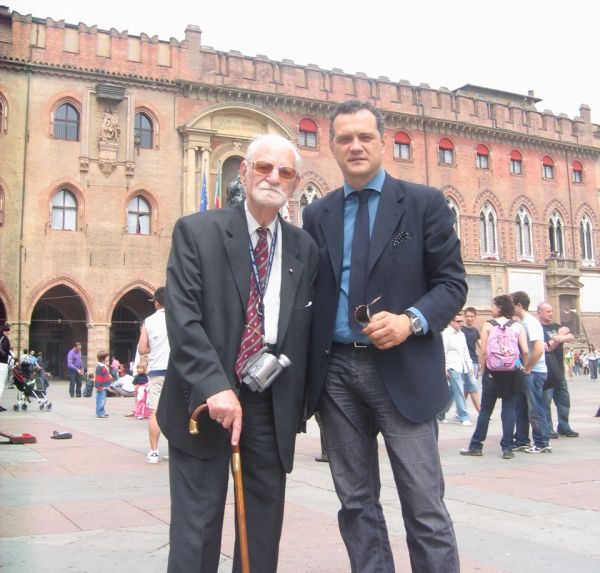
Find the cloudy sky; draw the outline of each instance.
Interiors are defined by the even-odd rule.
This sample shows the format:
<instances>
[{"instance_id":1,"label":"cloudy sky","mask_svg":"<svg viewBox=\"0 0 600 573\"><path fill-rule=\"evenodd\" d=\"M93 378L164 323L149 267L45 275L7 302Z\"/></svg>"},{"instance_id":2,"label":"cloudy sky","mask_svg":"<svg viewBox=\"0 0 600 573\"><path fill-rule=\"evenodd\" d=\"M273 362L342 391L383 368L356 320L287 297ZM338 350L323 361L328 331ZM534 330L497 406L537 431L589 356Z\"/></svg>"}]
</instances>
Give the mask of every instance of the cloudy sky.
<instances>
[{"instance_id":1,"label":"cloudy sky","mask_svg":"<svg viewBox=\"0 0 600 573\"><path fill-rule=\"evenodd\" d=\"M221 51L237 50L248 56L263 54L274 60L290 59L300 65L315 64L324 69L340 68L349 73L364 72L371 77L388 76L392 81L407 80L415 86L425 82L435 89L444 86L452 90L468 83L523 94L531 90L542 100L537 106L540 111L550 109L554 114L565 113L571 118L579 115L579 106L584 103L592 107L592 121L600 124L600 80L598 76L600 4L597 0L437 0L304 0L295 3L272 0L239 1L235 0L192 0L104 0L100 2L76 2L69 0L2 0L13 10L38 17L97 26L101 29L128 30L133 36L143 33L166 40L172 37L183 41L186 25L193 24L201 26L203 43Z\"/></svg>"}]
</instances>

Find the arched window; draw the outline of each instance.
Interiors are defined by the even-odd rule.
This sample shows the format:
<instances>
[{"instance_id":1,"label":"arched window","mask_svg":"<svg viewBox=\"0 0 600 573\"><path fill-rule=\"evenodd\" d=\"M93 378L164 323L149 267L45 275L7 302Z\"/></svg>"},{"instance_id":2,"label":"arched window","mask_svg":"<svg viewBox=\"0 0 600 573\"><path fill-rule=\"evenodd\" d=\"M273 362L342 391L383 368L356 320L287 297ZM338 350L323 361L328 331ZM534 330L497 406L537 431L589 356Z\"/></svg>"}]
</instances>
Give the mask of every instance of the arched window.
<instances>
[{"instance_id":1,"label":"arched window","mask_svg":"<svg viewBox=\"0 0 600 573\"><path fill-rule=\"evenodd\" d=\"M561 258L565 256L564 241L564 226L560 214L555 209L551 215L549 222L549 234L550 254L551 258Z\"/></svg>"},{"instance_id":2,"label":"arched window","mask_svg":"<svg viewBox=\"0 0 600 573\"><path fill-rule=\"evenodd\" d=\"M298 129L298 145L302 147L316 148L317 144L317 127L316 123L312 119L305 118L300 121Z\"/></svg>"},{"instance_id":3,"label":"arched window","mask_svg":"<svg viewBox=\"0 0 600 573\"><path fill-rule=\"evenodd\" d=\"M572 166L572 180L574 184L579 184L583 182L583 164L579 161L573 161Z\"/></svg>"},{"instance_id":4,"label":"arched window","mask_svg":"<svg viewBox=\"0 0 600 573\"><path fill-rule=\"evenodd\" d=\"M479 169L489 169L489 150L484 144L479 144L476 148L476 167Z\"/></svg>"},{"instance_id":5,"label":"arched window","mask_svg":"<svg viewBox=\"0 0 600 573\"><path fill-rule=\"evenodd\" d=\"M80 118L78 110L71 103L62 103L56 110L54 115L53 136L55 139L71 141L79 141L79 130Z\"/></svg>"},{"instance_id":6,"label":"arched window","mask_svg":"<svg viewBox=\"0 0 600 573\"><path fill-rule=\"evenodd\" d=\"M521 259L533 260L532 239L532 229L531 216L525 207L520 207L517 213L515 221L516 247L517 257Z\"/></svg>"},{"instance_id":7,"label":"arched window","mask_svg":"<svg viewBox=\"0 0 600 573\"><path fill-rule=\"evenodd\" d=\"M74 194L70 191L66 189L61 189L56 193L52 199L51 225L52 229L59 230L77 230L77 213L78 209L77 200Z\"/></svg>"},{"instance_id":8,"label":"arched window","mask_svg":"<svg viewBox=\"0 0 600 573\"><path fill-rule=\"evenodd\" d=\"M0 95L0 136L7 133L8 123L8 106L7 102L1 92Z\"/></svg>"},{"instance_id":9,"label":"arched window","mask_svg":"<svg viewBox=\"0 0 600 573\"><path fill-rule=\"evenodd\" d=\"M410 138L407 133L402 132L398 132L394 138L394 159L399 160L410 160L411 156L411 142Z\"/></svg>"},{"instance_id":10,"label":"arched window","mask_svg":"<svg viewBox=\"0 0 600 573\"><path fill-rule=\"evenodd\" d=\"M512 150L510 154L510 173L513 175L522 175L523 169L522 154L516 150Z\"/></svg>"},{"instance_id":11,"label":"arched window","mask_svg":"<svg viewBox=\"0 0 600 573\"><path fill-rule=\"evenodd\" d=\"M149 203L142 195L136 195L128 202L128 212L127 231L129 234L148 235L150 234L150 219L151 211Z\"/></svg>"},{"instance_id":12,"label":"arched window","mask_svg":"<svg viewBox=\"0 0 600 573\"><path fill-rule=\"evenodd\" d=\"M544 179L554 179L554 164L553 159L549 156L544 156L542 160L542 173Z\"/></svg>"},{"instance_id":13,"label":"arched window","mask_svg":"<svg viewBox=\"0 0 600 573\"><path fill-rule=\"evenodd\" d=\"M300 195L298 205L299 203L299 220L298 222L301 226L302 222L302 214L305 207L321 197L322 195L313 183L309 183L303 190Z\"/></svg>"},{"instance_id":14,"label":"arched window","mask_svg":"<svg viewBox=\"0 0 600 573\"><path fill-rule=\"evenodd\" d=\"M458 237L460 238L460 213L457 205L452 198L446 198L447 203L449 208L452 212L454 216L454 229Z\"/></svg>"},{"instance_id":15,"label":"arched window","mask_svg":"<svg viewBox=\"0 0 600 573\"><path fill-rule=\"evenodd\" d=\"M498 258L497 237L497 219L496 214L491 204L487 202L483 205L480 214L480 253L482 258Z\"/></svg>"},{"instance_id":16,"label":"arched window","mask_svg":"<svg viewBox=\"0 0 600 573\"><path fill-rule=\"evenodd\" d=\"M582 261L585 266L594 266L593 232L591 223L587 215L584 215L580 222L579 230L580 236L580 248Z\"/></svg>"},{"instance_id":17,"label":"arched window","mask_svg":"<svg viewBox=\"0 0 600 573\"><path fill-rule=\"evenodd\" d=\"M439 164L450 165L454 165L454 144L447 138L443 138L438 142L439 160Z\"/></svg>"},{"instance_id":18,"label":"arched window","mask_svg":"<svg viewBox=\"0 0 600 573\"><path fill-rule=\"evenodd\" d=\"M153 139L154 127L151 119L145 112L139 112L135 115L134 138L135 145L140 148L149 149L153 149Z\"/></svg>"}]
</instances>

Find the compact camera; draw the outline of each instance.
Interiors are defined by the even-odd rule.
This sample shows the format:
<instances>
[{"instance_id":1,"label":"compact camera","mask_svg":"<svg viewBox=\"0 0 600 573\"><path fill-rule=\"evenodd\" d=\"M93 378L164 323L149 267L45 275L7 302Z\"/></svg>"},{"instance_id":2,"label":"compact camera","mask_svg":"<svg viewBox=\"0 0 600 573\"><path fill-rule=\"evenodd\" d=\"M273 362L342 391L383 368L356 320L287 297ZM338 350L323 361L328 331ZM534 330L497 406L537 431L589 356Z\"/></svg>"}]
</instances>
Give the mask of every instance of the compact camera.
<instances>
[{"instance_id":1,"label":"compact camera","mask_svg":"<svg viewBox=\"0 0 600 573\"><path fill-rule=\"evenodd\" d=\"M282 353L278 358L272 354L268 353L266 348L262 348L259 352L249 358L242 371L242 382L247 385L249 389L255 392L261 392L268 388L285 367L289 366L291 362L289 358Z\"/></svg>"}]
</instances>

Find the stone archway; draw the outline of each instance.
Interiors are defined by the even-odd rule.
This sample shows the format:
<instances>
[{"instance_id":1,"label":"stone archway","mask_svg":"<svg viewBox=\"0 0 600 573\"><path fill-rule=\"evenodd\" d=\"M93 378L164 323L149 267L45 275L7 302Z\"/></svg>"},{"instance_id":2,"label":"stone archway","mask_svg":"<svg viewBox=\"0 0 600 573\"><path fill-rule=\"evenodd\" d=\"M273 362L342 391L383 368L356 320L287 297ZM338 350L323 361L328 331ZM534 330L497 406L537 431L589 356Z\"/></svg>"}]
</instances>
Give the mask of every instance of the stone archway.
<instances>
[{"instance_id":1,"label":"stone archway","mask_svg":"<svg viewBox=\"0 0 600 573\"><path fill-rule=\"evenodd\" d=\"M183 147L185 151L185 165L183 210L185 215L194 211L200 203L200 196L203 183L207 185L209 209L213 207L219 170L233 157L239 158L240 162L245 157L248 144L257 136L263 134L277 134L295 142L295 133L272 111L248 104L236 103L227 103L210 106L191 118L180 129L183 139ZM228 182L221 180L221 205L226 205Z\"/></svg>"},{"instance_id":2,"label":"stone archway","mask_svg":"<svg viewBox=\"0 0 600 573\"><path fill-rule=\"evenodd\" d=\"M53 375L66 378L66 354L76 341L80 341L82 345L82 358L85 366L92 367L95 363L95 357L87 357L88 341L88 319L85 305L82 299L73 289L66 285L60 284L48 289L37 301L33 310L30 323L28 348L43 352L48 367Z\"/></svg>"}]
</instances>

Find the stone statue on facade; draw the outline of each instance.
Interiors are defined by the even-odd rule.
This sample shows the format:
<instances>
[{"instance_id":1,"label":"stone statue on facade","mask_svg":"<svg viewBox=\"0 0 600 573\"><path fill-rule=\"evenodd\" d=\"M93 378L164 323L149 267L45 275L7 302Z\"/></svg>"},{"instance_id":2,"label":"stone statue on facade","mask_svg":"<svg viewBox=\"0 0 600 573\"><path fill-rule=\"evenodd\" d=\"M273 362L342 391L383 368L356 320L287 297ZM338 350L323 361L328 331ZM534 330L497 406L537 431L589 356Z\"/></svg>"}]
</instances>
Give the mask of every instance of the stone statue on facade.
<instances>
[{"instance_id":1,"label":"stone statue on facade","mask_svg":"<svg viewBox=\"0 0 600 573\"><path fill-rule=\"evenodd\" d=\"M120 132L118 116L113 112L107 110L104 114L102 122L102 129L101 140L105 142L111 142L118 143L120 136Z\"/></svg>"},{"instance_id":2,"label":"stone statue on facade","mask_svg":"<svg viewBox=\"0 0 600 573\"><path fill-rule=\"evenodd\" d=\"M232 207L237 204L243 202L245 198L245 192L244 187L239 175L235 179L230 182L227 188L227 206Z\"/></svg>"}]
</instances>

